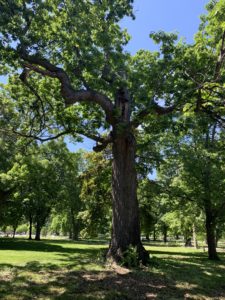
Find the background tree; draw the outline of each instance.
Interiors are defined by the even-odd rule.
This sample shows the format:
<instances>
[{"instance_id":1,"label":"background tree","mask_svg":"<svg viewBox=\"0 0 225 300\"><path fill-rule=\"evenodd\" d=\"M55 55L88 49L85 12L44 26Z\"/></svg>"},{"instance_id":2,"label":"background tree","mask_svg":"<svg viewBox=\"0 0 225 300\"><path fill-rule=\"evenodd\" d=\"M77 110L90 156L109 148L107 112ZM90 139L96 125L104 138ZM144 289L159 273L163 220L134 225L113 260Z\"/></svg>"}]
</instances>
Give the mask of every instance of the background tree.
<instances>
[{"instance_id":1,"label":"background tree","mask_svg":"<svg viewBox=\"0 0 225 300\"><path fill-rule=\"evenodd\" d=\"M52 222L51 227L56 233L63 232L65 236L65 234L69 234L69 237L74 240L78 239L80 231L82 228L82 222L79 218L79 213L82 209L83 205L81 199L81 182L80 177L83 171L84 165L83 152L74 153L70 153L65 147L60 149L62 152L57 154L58 158L58 163L56 167L56 172L59 176L59 181L60 189L54 209L52 216ZM64 157L62 162L61 157Z\"/></svg>"},{"instance_id":2,"label":"background tree","mask_svg":"<svg viewBox=\"0 0 225 300\"><path fill-rule=\"evenodd\" d=\"M84 229L82 230L83 236L96 237L100 234L107 236L109 235L111 224L111 214L112 216L111 205L112 199L110 182L111 180L110 163L111 165L110 158L106 154L98 153L87 153L85 156L86 165L84 171L81 175L82 184L81 191L82 210L80 211L79 216L82 221Z\"/></svg>"},{"instance_id":3,"label":"background tree","mask_svg":"<svg viewBox=\"0 0 225 300\"><path fill-rule=\"evenodd\" d=\"M20 77L24 84L19 90L22 91L23 98L32 93L33 99L29 97L29 102L36 113L27 114L31 121L34 132L27 135L35 135L47 126L49 134L54 122L64 126L66 132L74 132L83 134L94 139L99 143L96 150L109 143L113 142L113 154L114 158L113 167L113 230L110 249L108 255L118 260L130 244L137 246L140 259L146 262L148 256L141 243L136 191L135 152L135 139L131 129L131 97L127 91L128 83L128 67L127 63L129 56L123 53L123 46L128 40L127 33L120 30L118 23L123 16L132 14L132 1L108 1L80 2L75 6L73 1L64 2L55 0L48 3L24 2L19 3L1 4L1 54L6 63L11 67L24 69ZM101 127L108 128L112 125L112 131L107 138L100 137L97 129ZM18 83L15 79L16 89L11 88L11 95L19 102L23 100L18 95ZM56 109L55 122L45 117L47 111ZM62 117L65 105L70 106L76 103L80 103L67 110L69 121ZM50 106L48 100L52 94L59 101ZM42 96L45 91L48 91L45 102ZM38 128L33 125L42 124ZM15 19L17 25L13 26Z\"/></svg>"},{"instance_id":4,"label":"background tree","mask_svg":"<svg viewBox=\"0 0 225 300\"><path fill-rule=\"evenodd\" d=\"M223 180L224 176L224 157L223 153L224 135L224 129L217 125L219 124L207 116L199 113L197 117L187 117L186 121L182 120L183 131L181 130L179 136L175 137L172 133L167 135L167 146L163 149L167 159L161 169L164 173L164 184L167 181L166 185L172 187L170 195L183 201L192 201L192 207L196 206L195 210L198 215L191 213L192 216L199 216L198 209L205 213L205 223L207 238L209 259L219 259L216 250L216 225L219 220L224 218L224 184ZM188 122L188 127L185 127L185 122Z\"/></svg>"}]
</instances>

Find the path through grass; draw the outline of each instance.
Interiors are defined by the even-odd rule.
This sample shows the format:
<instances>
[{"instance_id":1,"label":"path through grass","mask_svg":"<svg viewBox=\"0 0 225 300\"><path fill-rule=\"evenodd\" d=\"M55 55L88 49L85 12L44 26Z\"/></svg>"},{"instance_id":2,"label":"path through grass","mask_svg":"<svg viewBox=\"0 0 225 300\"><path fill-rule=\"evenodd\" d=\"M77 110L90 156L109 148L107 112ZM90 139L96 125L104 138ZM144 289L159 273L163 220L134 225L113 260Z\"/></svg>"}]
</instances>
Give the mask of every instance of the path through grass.
<instances>
[{"instance_id":1,"label":"path through grass","mask_svg":"<svg viewBox=\"0 0 225 300\"><path fill-rule=\"evenodd\" d=\"M68 241L52 240L46 240L39 242L16 239L0 239L0 299L18 300L23 299L73 299L77 300L88 299L93 300L104 299L108 300L139 299L216 299L221 300L225 299L225 256L221 254L222 261L218 262L208 261L206 253L201 250L196 250L179 247L168 247L148 245L147 249L151 251L152 260L151 267L129 272L117 272L105 268L102 259L102 253L107 247L106 243L94 242L81 242L73 243Z\"/></svg>"}]
</instances>

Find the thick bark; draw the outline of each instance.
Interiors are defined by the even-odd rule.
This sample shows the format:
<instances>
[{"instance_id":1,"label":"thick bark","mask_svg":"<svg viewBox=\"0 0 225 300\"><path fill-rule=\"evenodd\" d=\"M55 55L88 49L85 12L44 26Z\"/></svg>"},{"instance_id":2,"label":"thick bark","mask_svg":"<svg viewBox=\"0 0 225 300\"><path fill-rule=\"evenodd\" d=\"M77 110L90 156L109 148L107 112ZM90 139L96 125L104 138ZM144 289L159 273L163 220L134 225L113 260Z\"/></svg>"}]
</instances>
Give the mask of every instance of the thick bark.
<instances>
[{"instance_id":1,"label":"thick bark","mask_svg":"<svg viewBox=\"0 0 225 300\"><path fill-rule=\"evenodd\" d=\"M112 235L110 245L107 256L119 263L123 257L124 252L131 246L136 247L138 255L138 259L144 264L148 263L149 255L148 253L144 248L141 242L140 235L140 228L139 211L137 197L137 178L135 166L135 139L132 133L130 132L115 137L113 143L113 147L112 188L113 210L112 231Z\"/></svg>"},{"instance_id":2,"label":"thick bark","mask_svg":"<svg viewBox=\"0 0 225 300\"><path fill-rule=\"evenodd\" d=\"M208 253L208 258L211 260L218 260L219 258L216 249L216 245L215 228L215 222L214 222L212 214L210 212L206 212L206 231L207 235Z\"/></svg>"}]
</instances>

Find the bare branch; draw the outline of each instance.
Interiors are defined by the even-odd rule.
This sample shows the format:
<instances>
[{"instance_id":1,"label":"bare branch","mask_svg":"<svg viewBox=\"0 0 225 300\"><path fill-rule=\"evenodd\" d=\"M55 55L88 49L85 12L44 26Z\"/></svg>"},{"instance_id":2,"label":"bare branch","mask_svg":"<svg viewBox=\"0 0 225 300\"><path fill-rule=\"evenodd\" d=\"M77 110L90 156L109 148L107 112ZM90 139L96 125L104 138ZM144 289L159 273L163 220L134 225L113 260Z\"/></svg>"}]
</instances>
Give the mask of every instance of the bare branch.
<instances>
[{"instance_id":1,"label":"bare branch","mask_svg":"<svg viewBox=\"0 0 225 300\"><path fill-rule=\"evenodd\" d=\"M45 137L41 137L41 132L34 134L32 132L28 133L21 132L14 129L13 128L12 132L17 135L23 137L32 139L37 140L41 142L45 142L47 141L54 140L62 136L75 133L81 135L82 135L92 140L96 141L97 144L96 145L93 149L94 151L99 152L106 148L108 144L112 142L112 137L110 133L107 137L104 137L96 135L80 130L76 130L76 132L70 129L67 129L57 134L51 136Z\"/></svg>"},{"instance_id":2,"label":"bare branch","mask_svg":"<svg viewBox=\"0 0 225 300\"><path fill-rule=\"evenodd\" d=\"M22 137L29 138L37 140L41 142L45 142L47 141L56 139L62 136L71 133L67 131L68 130L59 133L53 136L51 136L44 138L40 137L37 135L36 135L29 133L30 134L20 132L15 130L13 130L13 133L17 135Z\"/></svg>"}]
</instances>

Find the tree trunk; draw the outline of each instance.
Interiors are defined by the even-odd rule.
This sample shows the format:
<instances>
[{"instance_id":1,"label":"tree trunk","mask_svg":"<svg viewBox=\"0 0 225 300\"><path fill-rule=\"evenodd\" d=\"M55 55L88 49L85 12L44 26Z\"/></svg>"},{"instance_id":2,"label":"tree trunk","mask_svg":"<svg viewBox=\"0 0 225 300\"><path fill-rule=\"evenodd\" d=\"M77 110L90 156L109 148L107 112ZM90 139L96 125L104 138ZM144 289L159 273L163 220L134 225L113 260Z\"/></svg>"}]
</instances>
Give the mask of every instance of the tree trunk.
<instances>
[{"instance_id":1,"label":"tree trunk","mask_svg":"<svg viewBox=\"0 0 225 300\"><path fill-rule=\"evenodd\" d=\"M13 226L13 238L15 238L15 237L17 226Z\"/></svg>"},{"instance_id":2,"label":"tree trunk","mask_svg":"<svg viewBox=\"0 0 225 300\"><path fill-rule=\"evenodd\" d=\"M210 212L206 212L206 231L207 235L208 253L208 258L211 260L219 260L219 258L216 249L216 245L215 228L215 222L214 222L212 214Z\"/></svg>"},{"instance_id":3,"label":"tree trunk","mask_svg":"<svg viewBox=\"0 0 225 300\"><path fill-rule=\"evenodd\" d=\"M33 219L32 221L32 217L30 214L29 221L29 238L27 239L32 240L32 225Z\"/></svg>"},{"instance_id":4,"label":"tree trunk","mask_svg":"<svg viewBox=\"0 0 225 300\"><path fill-rule=\"evenodd\" d=\"M36 230L35 239L36 241L40 241L41 230L41 226L39 222L37 220L36 226Z\"/></svg>"},{"instance_id":5,"label":"tree trunk","mask_svg":"<svg viewBox=\"0 0 225 300\"><path fill-rule=\"evenodd\" d=\"M187 237L185 240L185 247L192 247L192 242L190 237Z\"/></svg>"},{"instance_id":6,"label":"tree trunk","mask_svg":"<svg viewBox=\"0 0 225 300\"><path fill-rule=\"evenodd\" d=\"M211 187L210 182L211 184L210 178L211 180L211 168L212 168L210 159L208 159L208 160L205 167L205 175L204 180L205 196L204 201L206 220L206 232L208 248L208 258L211 260L219 260L216 249L216 245L215 228L216 222L214 214L213 214L211 194L212 194ZM211 141L210 142L209 127L206 136L205 147L208 151L213 144L215 139L216 127L216 125L214 125L212 133Z\"/></svg>"},{"instance_id":7,"label":"tree trunk","mask_svg":"<svg viewBox=\"0 0 225 300\"><path fill-rule=\"evenodd\" d=\"M78 240L79 232L79 226L76 221L74 217L74 211L71 207L70 215L71 214L71 239L74 240Z\"/></svg>"},{"instance_id":8,"label":"tree trunk","mask_svg":"<svg viewBox=\"0 0 225 300\"><path fill-rule=\"evenodd\" d=\"M128 131L128 133L114 137L112 150L113 154L112 177L112 204L113 210L112 229L112 233L110 245L107 256L117 262L120 262L124 255L124 252L131 246L135 247L137 251L138 260L145 264L149 261L149 255L142 245L140 237L140 228L139 211L137 197L137 176L135 166L135 152L136 144L135 139L132 133Z\"/></svg>"},{"instance_id":9,"label":"tree trunk","mask_svg":"<svg viewBox=\"0 0 225 300\"><path fill-rule=\"evenodd\" d=\"M167 238L168 230L168 226L164 225L163 226L163 242L166 243L167 243Z\"/></svg>"},{"instance_id":10,"label":"tree trunk","mask_svg":"<svg viewBox=\"0 0 225 300\"><path fill-rule=\"evenodd\" d=\"M73 232L72 239L75 241L77 241L79 236L79 233L78 224L74 223L73 226Z\"/></svg>"}]
</instances>

